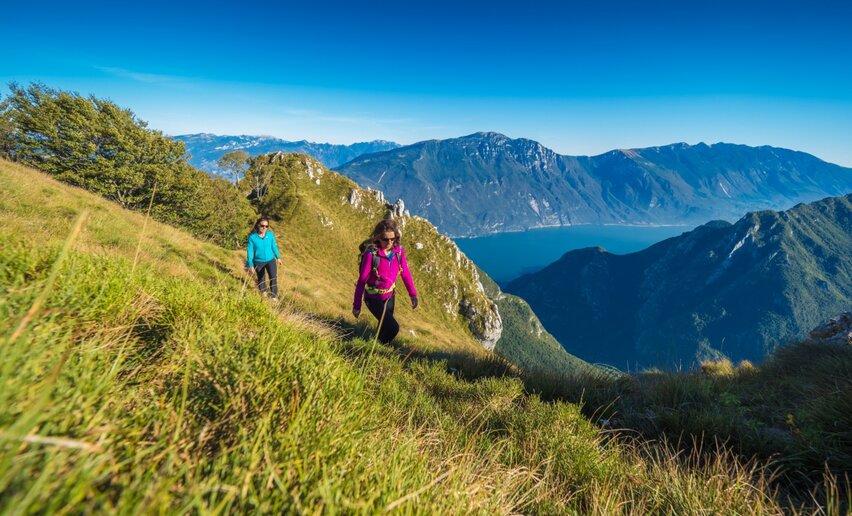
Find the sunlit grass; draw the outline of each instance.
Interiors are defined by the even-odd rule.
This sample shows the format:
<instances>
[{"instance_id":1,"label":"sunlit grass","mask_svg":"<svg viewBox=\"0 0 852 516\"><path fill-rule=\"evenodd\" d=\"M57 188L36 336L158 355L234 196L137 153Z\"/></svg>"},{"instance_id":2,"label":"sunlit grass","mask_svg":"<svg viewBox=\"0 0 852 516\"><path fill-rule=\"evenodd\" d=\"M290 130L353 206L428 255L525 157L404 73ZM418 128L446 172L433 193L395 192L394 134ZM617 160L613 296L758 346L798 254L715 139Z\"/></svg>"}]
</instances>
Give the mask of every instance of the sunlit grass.
<instances>
[{"instance_id":1,"label":"sunlit grass","mask_svg":"<svg viewBox=\"0 0 852 516\"><path fill-rule=\"evenodd\" d=\"M542 401L498 359L448 348L420 346L428 331L402 341L399 350L375 343L368 328L328 316L330 303L317 316L288 292L277 305L259 296L239 269L239 257L160 224L149 225L136 270L131 272L142 215L125 212L86 193L60 185L32 171L0 162L0 345L0 512L242 512L467 514L558 513L775 514L782 511L763 463L741 460L724 447L703 447L686 456L669 444L623 439L589 421L578 404ZM67 252L61 247L72 232L75 217L86 208L90 218ZM39 295L45 299L15 339L11 339Z\"/></svg>"}]
</instances>

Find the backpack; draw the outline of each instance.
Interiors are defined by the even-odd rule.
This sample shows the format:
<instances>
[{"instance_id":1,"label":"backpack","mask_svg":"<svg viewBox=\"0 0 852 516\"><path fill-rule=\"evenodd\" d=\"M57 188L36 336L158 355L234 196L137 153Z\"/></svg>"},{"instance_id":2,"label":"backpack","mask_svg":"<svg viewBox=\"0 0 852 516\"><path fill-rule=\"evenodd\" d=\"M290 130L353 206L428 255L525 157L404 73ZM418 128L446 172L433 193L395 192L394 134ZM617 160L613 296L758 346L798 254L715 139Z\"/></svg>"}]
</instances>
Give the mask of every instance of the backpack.
<instances>
[{"instance_id":1,"label":"backpack","mask_svg":"<svg viewBox=\"0 0 852 516\"><path fill-rule=\"evenodd\" d=\"M383 294L394 291L395 287L394 283L389 289L379 289L376 287L380 278L378 270L381 258L377 252L378 250L370 238L359 244L359 253L358 264L360 268L361 257L368 252L371 254L372 260L371 268L376 279L374 284L367 283L365 286L366 293L371 294ZM399 252L395 252L394 255L399 264Z\"/></svg>"}]
</instances>

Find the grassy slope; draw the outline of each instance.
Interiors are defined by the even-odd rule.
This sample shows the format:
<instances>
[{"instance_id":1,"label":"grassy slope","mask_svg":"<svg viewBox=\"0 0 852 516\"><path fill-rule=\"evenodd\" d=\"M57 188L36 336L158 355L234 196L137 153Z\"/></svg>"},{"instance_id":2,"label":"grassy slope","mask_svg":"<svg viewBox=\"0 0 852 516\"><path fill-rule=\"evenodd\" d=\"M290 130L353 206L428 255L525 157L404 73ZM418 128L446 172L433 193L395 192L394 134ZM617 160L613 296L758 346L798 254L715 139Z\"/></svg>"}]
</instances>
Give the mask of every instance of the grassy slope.
<instances>
[{"instance_id":1,"label":"grassy slope","mask_svg":"<svg viewBox=\"0 0 852 516\"><path fill-rule=\"evenodd\" d=\"M294 300L299 308L319 315L323 318L362 332L364 327L354 327L355 322L350 313L359 257L358 246L371 232L373 227L386 213L385 206L350 180L326 169L318 161L304 155L288 154L279 159L273 155L275 171L269 194L272 206L267 215L273 217L285 264L281 284L286 295ZM464 318L458 315L458 299L467 298L485 310L488 300L476 287L477 278L456 263L453 250L426 220L407 217L403 222L403 241L420 297L420 306L415 313L407 302L407 294L401 283L396 313L402 328L400 337L410 345L433 350L456 351L481 357L489 355L473 337ZM349 204L350 192L356 188L361 195L357 206ZM374 323L366 311L362 321ZM424 244L423 249L417 249L416 242ZM443 304L450 302L450 311Z\"/></svg>"},{"instance_id":2,"label":"grassy slope","mask_svg":"<svg viewBox=\"0 0 852 516\"><path fill-rule=\"evenodd\" d=\"M275 170L267 201L271 207L268 214L278 219L275 223L284 254L283 289L298 307L352 329L359 335L369 335L364 324L374 322L366 311L359 327L348 314L351 308L353 284L357 270L357 245L369 235L373 227L387 212L386 205L348 179L325 168L313 158L297 154L273 155L267 156ZM481 313L489 313L492 305L488 298L503 300L498 303L503 326L503 335L495 350L513 363L526 369L547 370L557 374L569 374L585 363L566 353L548 333L535 330L541 327L527 306L490 289L481 290L480 284L494 283L430 223L422 218L405 216L399 218L403 225L403 241L419 294L420 306L416 312L410 309L401 280L397 312L402 328L400 339L404 346L428 353L441 353L482 360L493 359L471 335L468 319L460 315L462 303L469 303ZM357 192L359 200L354 206L350 201L353 190Z\"/></svg>"},{"instance_id":3,"label":"grassy slope","mask_svg":"<svg viewBox=\"0 0 852 516\"><path fill-rule=\"evenodd\" d=\"M726 440L740 455L774 458L774 466L793 478L792 484L807 485L800 477L807 477L818 484L827 468L840 478L852 475L852 346L806 342L782 348L757 368L746 361L736 368L730 361L705 362L698 373L666 373L650 370L637 375L623 377L617 382L603 382L590 389L588 382L580 387L586 389L586 411L608 418L613 426L630 428L650 437L666 436L675 440L682 435L694 435L707 442Z\"/></svg>"},{"instance_id":4,"label":"grassy slope","mask_svg":"<svg viewBox=\"0 0 852 516\"><path fill-rule=\"evenodd\" d=\"M724 453L715 462L667 454L662 447L633 447L609 440L584 418L575 404L541 402L513 378L488 378L468 382L447 374L442 363L401 357L392 350L360 340L339 341L300 310L270 306L244 284L238 256L160 224L148 223L137 268L132 270L138 235L144 219L79 190L64 186L36 172L0 161L0 434L0 510L39 511L273 511L374 513L385 508L410 513L649 513L777 513L780 509L756 467L744 467ZM58 252L78 213L85 209L90 215L70 254ZM46 301L30 320L24 315L42 293Z\"/></svg>"}]
</instances>

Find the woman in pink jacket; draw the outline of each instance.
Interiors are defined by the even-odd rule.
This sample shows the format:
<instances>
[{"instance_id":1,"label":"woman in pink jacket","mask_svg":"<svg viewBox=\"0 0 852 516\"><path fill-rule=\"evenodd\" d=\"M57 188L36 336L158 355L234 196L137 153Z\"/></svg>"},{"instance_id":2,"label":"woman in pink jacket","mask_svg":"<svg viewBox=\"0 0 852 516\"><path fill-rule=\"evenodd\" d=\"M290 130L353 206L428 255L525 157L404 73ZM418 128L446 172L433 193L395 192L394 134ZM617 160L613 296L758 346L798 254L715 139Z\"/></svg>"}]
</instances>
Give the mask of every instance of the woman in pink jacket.
<instances>
[{"instance_id":1,"label":"woman in pink jacket","mask_svg":"<svg viewBox=\"0 0 852 516\"><path fill-rule=\"evenodd\" d=\"M400 234L396 220L387 219L380 222L375 228L367 248L361 257L360 272L355 290L352 313L356 318L360 316L362 296L370 312L379 320L378 340L385 344L390 343L399 331L399 323L394 319L395 289L395 282L400 273L411 300L412 308L417 308L418 304L417 294L407 262L404 249L400 244Z\"/></svg>"}]
</instances>

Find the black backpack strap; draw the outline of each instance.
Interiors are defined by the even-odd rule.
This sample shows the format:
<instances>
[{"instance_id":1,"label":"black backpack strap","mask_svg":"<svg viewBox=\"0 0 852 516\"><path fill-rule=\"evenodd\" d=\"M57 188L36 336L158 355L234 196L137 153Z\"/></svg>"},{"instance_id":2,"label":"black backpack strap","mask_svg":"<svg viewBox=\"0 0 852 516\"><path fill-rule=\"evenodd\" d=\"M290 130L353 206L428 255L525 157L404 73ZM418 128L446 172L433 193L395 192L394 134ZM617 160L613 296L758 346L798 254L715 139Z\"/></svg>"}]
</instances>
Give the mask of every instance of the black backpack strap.
<instances>
[{"instance_id":1,"label":"black backpack strap","mask_svg":"<svg viewBox=\"0 0 852 516\"><path fill-rule=\"evenodd\" d=\"M371 270L375 276L375 282L377 283L380 277L378 271L378 267L380 263L380 259L375 248L371 246L365 251L371 255Z\"/></svg>"},{"instance_id":2,"label":"black backpack strap","mask_svg":"<svg viewBox=\"0 0 852 516\"><path fill-rule=\"evenodd\" d=\"M372 268L377 271L376 272L378 276L378 267L380 263L380 258L377 253L373 250L371 251L372 259Z\"/></svg>"}]
</instances>

